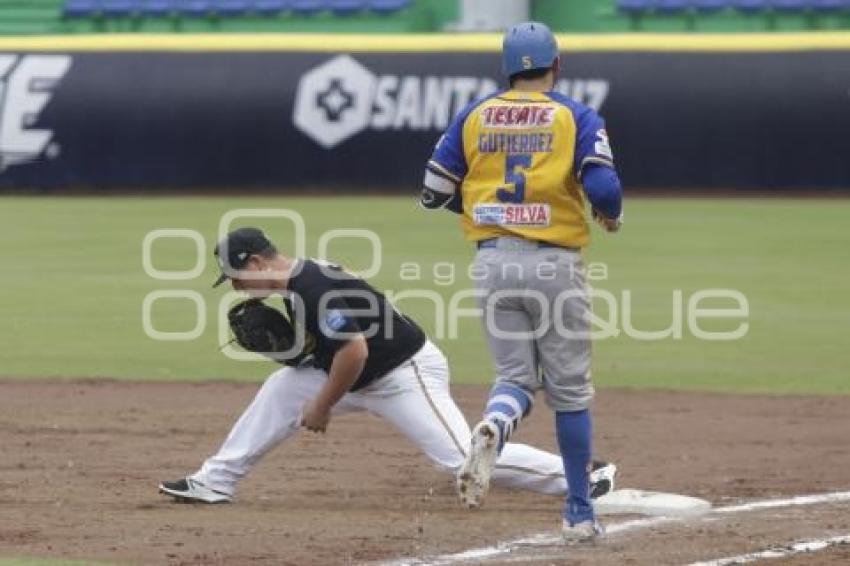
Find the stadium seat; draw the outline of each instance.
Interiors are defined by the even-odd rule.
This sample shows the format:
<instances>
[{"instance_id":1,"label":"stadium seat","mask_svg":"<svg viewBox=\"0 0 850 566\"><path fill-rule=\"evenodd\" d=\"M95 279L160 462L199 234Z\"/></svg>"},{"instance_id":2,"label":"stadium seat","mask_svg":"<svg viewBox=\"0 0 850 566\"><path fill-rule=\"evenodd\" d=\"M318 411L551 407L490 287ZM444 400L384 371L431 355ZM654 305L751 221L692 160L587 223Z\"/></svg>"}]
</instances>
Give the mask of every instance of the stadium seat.
<instances>
[{"instance_id":1,"label":"stadium seat","mask_svg":"<svg viewBox=\"0 0 850 566\"><path fill-rule=\"evenodd\" d=\"M254 0L252 8L254 12L263 16L275 16L288 9L288 4L287 0Z\"/></svg>"},{"instance_id":2,"label":"stadium seat","mask_svg":"<svg viewBox=\"0 0 850 566\"><path fill-rule=\"evenodd\" d=\"M654 4L656 11L662 14L678 14L686 11L690 8L691 0L656 0Z\"/></svg>"},{"instance_id":3,"label":"stadium seat","mask_svg":"<svg viewBox=\"0 0 850 566\"><path fill-rule=\"evenodd\" d=\"M807 9L809 4L808 0L771 0L770 3L771 7L776 11L783 12L801 12Z\"/></svg>"},{"instance_id":4,"label":"stadium seat","mask_svg":"<svg viewBox=\"0 0 850 566\"><path fill-rule=\"evenodd\" d=\"M217 14L226 17L236 17L245 15L252 7L250 0L216 0L214 3L214 9Z\"/></svg>"},{"instance_id":5,"label":"stadium seat","mask_svg":"<svg viewBox=\"0 0 850 566\"><path fill-rule=\"evenodd\" d=\"M336 15L350 15L356 13L365 9L366 5L365 0L327 0L326 3L328 8Z\"/></svg>"},{"instance_id":6,"label":"stadium seat","mask_svg":"<svg viewBox=\"0 0 850 566\"><path fill-rule=\"evenodd\" d=\"M63 16L70 18L85 18L92 17L99 14L99 2L95 0L66 0L63 10Z\"/></svg>"},{"instance_id":7,"label":"stadium seat","mask_svg":"<svg viewBox=\"0 0 850 566\"><path fill-rule=\"evenodd\" d=\"M694 0L693 5L696 10L701 13L707 13L718 12L723 10L730 6L730 0Z\"/></svg>"},{"instance_id":8,"label":"stadium seat","mask_svg":"<svg viewBox=\"0 0 850 566\"><path fill-rule=\"evenodd\" d=\"M135 0L101 0L100 4L101 12L105 17L113 18L128 17L134 15L138 10L138 4L140 3Z\"/></svg>"},{"instance_id":9,"label":"stadium seat","mask_svg":"<svg viewBox=\"0 0 850 566\"><path fill-rule=\"evenodd\" d=\"M623 12L632 15L639 15L651 11L653 2L650 0L618 0L617 5L618 9Z\"/></svg>"},{"instance_id":10,"label":"stadium seat","mask_svg":"<svg viewBox=\"0 0 850 566\"><path fill-rule=\"evenodd\" d=\"M382 14L390 14L401 10L407 7L411 4L411 0L367 0L367 6L370 11Z\"/></svg>"},{"instance_id":11,"label":"stadium seat","mask_svg":"<svg viewBox=\"0 0 850 566\"><path fill-rule=\"evenodd\" d=\"M205 17L211 14L214 10L214 2L211 0L178 0L178 10L181 15L192 17Z\"/></svg>"},{"instance_id":12,"label":"stadium seat","mask_svg":"<svg viewBox=\"0 0 850 566\"><path fill-rule=\"evenodd\" d=\"M176 0L141 0L139 7L139 11L141 15L153 17L159 17L168 16L176 10L177 6Z\"/></svg>"},{"instance_id":13,"label":"stadium seat","mask_svg":"<svg viewBox=\"0 0 850 566\"><path fill-rule=\"evenodd\" d=\"M769 8L767 0L734 0L733 4L736 10L747 13L754 13L766 11Z\"/></svg>"},{"instance_id":14,"label":"stadium seat","mask_svg":"<svg viewBox=\"0 0 850 566\"><path fill-rule=\"evenodd\" d=\"M850 3L845 0L811 0L810 4L812 9L818 12L833 12L841 10L846 7L850 7Z\"/></svg>"},{"instance_id":15,"label":"stadium seat","mask_svg":"<svg viewBox=\"0 0 850 566\"><path fill-rule=\"evenodd\" d=\"M303 15L311 15L325 10L327 7L324 1L320 0L290 0L290 7L296 14Z\"/></svg>"}]
</instances>

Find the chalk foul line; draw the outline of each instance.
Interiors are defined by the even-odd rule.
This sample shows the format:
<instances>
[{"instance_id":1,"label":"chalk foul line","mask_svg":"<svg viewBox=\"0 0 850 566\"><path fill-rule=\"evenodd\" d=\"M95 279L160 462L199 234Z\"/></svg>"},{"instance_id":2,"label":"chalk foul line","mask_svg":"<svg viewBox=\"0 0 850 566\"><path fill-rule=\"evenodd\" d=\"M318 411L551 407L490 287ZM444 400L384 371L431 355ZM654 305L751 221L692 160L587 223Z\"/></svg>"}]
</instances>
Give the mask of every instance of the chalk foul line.
<instances>
[{"instance_id":1,"label":"chalk foul line","mask_svg":"<svg viewBox=\"0 0 850 566\"><path fill-rule=\"evenodd\" d=\"M689 566L731 566L750 563L761 560L782 558L794 555L821 551L834 546L845 545L850 545L850 534L830 538L809 540L792 543L760 551L712 560L691 563Z\"/></svg>"},{"instance_id":2,"label":"chalk foul line","mask_svg":"<svg viewBox=\"0 0 850 566\"><path fill-rule=\"evenodd\" d=\"M715 508L701 517L654 517L631 520L607 525L606 530L607 536L619 535L639 530L652 528L664 524L687 521L760 510L800 506L850 502L850 491L821 494L797 496L789 498L758 501ZM473 561L479 561L503 556L524 548L561 545L561 537L555 534L541 533L497 544L497 545L472 549L456 553L441 555L428 558L402 558L380 563L379 566L443 566ZM716 563L710 561L706 563L697 563L701 566L746 563L742 562ZM813 544L819 544L825 541L809 541ZM840 541L830 545L846 544Z\"/></svg>"}]
</instances>

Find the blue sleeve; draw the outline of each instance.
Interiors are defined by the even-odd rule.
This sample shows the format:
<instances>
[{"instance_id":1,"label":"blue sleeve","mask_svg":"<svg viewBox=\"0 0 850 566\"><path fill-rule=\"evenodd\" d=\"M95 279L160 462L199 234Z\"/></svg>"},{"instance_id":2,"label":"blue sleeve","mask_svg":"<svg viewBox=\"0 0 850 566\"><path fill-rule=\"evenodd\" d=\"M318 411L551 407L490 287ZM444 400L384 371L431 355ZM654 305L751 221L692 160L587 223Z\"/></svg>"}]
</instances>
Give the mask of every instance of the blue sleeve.
<instances>
[{"instance_id":1,"label":"blue sleeve","mask_svg":"<svg viewBox=\"0 0 850 566\"><path fill-rule=\"evenodd\" d=\"M576 147L574 159L574 170L577 178L582 179L585 168L592 163L614 167L614 158L610 145L604 121L596 112L589 108L583 107L575 111L577 130Z\"/></svg>"},{"instance_id":2,"label":"blue sleeve","mask_svg":"<svg viewBox=\"0 0 850 566\"><path fill-rule=\"evenodd\" d=\"M492 98L498 96L505 91L498 91L472 101L462 110L457 114L443 135L437 143L431 158L428 163L428 169L432 170L435 174L442 175L458 184L462 182L468 171L463 144L463 129L467 119L472 112L482 104Z\"/></svg>"},{"instance_id":3,"label":"blue sleeve","mask_svg":"<svg viewBox=\"0 0 850 566\"><path fill-rule=\"evenodd\" d=\"M467 172L467 166L463 146L463 125L469 112L461 112L454 119L437 144L428 165L433 166L441 173L450 175L456 183L462 181Z\"/></svg>"},{"instance_id":4,"label":"blue sleeve","mask_svg":"<svg viewBox=\"0 0 850 566\"><path fill-rule=\"evenodd\" d=\"M611 167L597 163L591 163L585 168L582 180L584 190L593 208L608 219L615 219L620 217L622 210L622 189L621 182L615 170Z\"/></svg>"}]
</instances>

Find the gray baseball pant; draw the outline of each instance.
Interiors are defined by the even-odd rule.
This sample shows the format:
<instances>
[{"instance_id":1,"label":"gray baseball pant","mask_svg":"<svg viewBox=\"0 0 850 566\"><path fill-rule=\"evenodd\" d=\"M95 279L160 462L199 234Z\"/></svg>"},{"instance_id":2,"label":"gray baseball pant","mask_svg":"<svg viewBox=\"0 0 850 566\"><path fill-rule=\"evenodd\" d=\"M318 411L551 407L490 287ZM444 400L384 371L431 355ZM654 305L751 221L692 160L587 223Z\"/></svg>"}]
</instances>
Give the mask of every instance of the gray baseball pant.
<instances>
[{"instance_id":1,"label":"gray baseball pant","mask_svg":"<svg viewBox=\"0 0 850 566\"><path fill-rule=\"evenodd\" d=\"M533 393L543 388L548 406L557 411L579 411L588 408L594 395L591 379L590 303L581 251L552 247L540 248L537 243L518 238L498 238L495 247L478 249L473 270L480 294L479 303L483 312L484 330L496 368L496 384L506 381Z\"/></svg>"}]
</instances>

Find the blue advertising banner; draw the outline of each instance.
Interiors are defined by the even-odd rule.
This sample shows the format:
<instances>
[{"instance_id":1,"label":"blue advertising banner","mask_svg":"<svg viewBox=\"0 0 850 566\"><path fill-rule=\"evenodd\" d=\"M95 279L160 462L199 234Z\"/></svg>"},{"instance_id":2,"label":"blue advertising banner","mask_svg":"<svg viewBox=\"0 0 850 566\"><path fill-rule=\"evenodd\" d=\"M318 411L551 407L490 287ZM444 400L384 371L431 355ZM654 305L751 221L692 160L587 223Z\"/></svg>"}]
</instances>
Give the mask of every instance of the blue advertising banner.
<instances>
[{"instance_id":1,"label":"blue advertising banner","mask_svg":"<svg viewBox=\"0 0 850 566\"><path fill-rule=\"evenodd\" d=\"M317 187L408 192L417 190L431 149L454 115L471 100L502 87L499 58L495 53L457 52L237 52L0 52L0 190L120 190L243 189L298 190ZM834 50L786 52L566 52L556 89L602 112L622 176L629 190L829 189L850 187L850 51Z\"/></svg>"}]
</instances>

